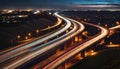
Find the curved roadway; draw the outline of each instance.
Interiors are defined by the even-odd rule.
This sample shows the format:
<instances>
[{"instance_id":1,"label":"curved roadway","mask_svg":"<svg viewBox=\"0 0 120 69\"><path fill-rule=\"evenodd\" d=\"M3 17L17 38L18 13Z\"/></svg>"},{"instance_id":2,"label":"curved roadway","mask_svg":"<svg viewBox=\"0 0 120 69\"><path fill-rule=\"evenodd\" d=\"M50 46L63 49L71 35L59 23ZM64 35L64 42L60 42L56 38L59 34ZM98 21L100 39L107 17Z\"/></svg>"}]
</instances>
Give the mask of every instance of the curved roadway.
<instances>
[{"instance_id":1,"label":"curved roadway","mask_svg":"<svg viewBox=\"0 0 120 69\"><path fill-rule=\"evenodd\" d=\"M66 20L66 26L61 29L56 31L56 32L49 34L50 35L42 38L39 38L39 40L35 40L32 42L24 45L23 43L21 47L21 45L16 47L11 48L2 52L2 54L0 56L0 63L9 59L18 55L22 54L23 52L24 50L24 52L28 49L33 47L46 41L47 40L51 39L51 38L55 37L60 34L67 30L71 25L72 24L67 21L69 20ZM59 23L62 21L58 20L61 21L57 24L61 24ZM57 17L60 18L62 17ZM47 29L42 29L45 30ZM55 12L55 14L56 14L56 13ZM55 26L54 25L54 27L55 27ZM7 51L7 52L6 53L6 51Z\"/></svg>"},{"instance_id":2,"label":"curved roadway","mask_svg":"<svg viewBox=\"0 0 120 69\"><path fill-rule=\"evenodd\" d=\"M7 61L1 64L0 63L0 68L4 68L11 69L15 68L27 62L28 61L29 61L34 58L41 54L45 53L43 52L47 52L47 51L56 47L60 44L68 40L78 34L82 31L84 30L84 26L82 24L78 23L78 24L74 24L74 28L69 32L62 36L53 40L48 43L48 42L44 44L43 43L43 47L42 49L39 45L37 48L31 49L31 50L30 54L28 51L28 54L26 54L20 58L16 59L17 60L12 61L14 58ZM59 14L55 13L56 16L66 21L67 25L68 23L67 27L68 29L71 25L71 22L63 17L58 15ZM78 25L80 26L80 29L78 29ZM61 32L63 31L59 31L57 32ZM69 37L66 37L67 36ZM48 46L45 46L46 45Z\"/></svg>"},{"instance_id":3,"label":"curved roadway","mask_svg":"<svg viewBox=\"0 0 120 69\"><path fill-rule=\"evenodd\" d=\"M29 43L23 43L25 44L21 44L17 46L13 47L0 51L0 55L3 54L4 54L10 51L20 47L23 46L24 46ZM58 26L62 23L62 20L59 18L57 18L58 22L57 20L57 24L54 25L48 28L47 28L40 30L40 32L48 30ZM31 41L31 42L42 38L48 36L46 35L39 37L38 38ZM52 31L51 34L53 34Z\"/></svg>"},{"instance_id":4,"label":"curved roadway","mask_svg":"<svg viewBox=\"0 0 120 69\"><path fill-rule=\"evenodd\" d=\"M73 57L86 48L98 41L107 36L109 32L108 29L106 29L100 26L92 24L86 23L84 24L90 25L96 27L98 27L101 31L101 33L97 36L93 38L78 46L69 51L63 55L53 61L44 67L43 69L54 69L66 61L72 57ZM70 20L71 20L71 19L70 18Z\"/></svg>"}]
</instances>

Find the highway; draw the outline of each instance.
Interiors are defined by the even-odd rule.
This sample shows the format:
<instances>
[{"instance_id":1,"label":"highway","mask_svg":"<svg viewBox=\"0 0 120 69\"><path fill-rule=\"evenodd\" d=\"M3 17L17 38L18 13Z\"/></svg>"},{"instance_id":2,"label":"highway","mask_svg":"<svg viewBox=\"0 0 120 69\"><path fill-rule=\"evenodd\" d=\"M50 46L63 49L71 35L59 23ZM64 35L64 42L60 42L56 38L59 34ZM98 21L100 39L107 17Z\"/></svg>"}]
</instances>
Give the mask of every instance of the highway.
<instances>
[{"instance_id":1,"label":"highway","mask_svg":"<svg viewBox=\"0 0 120 69\"><path fill-rule=\"evenodd\" d=\"M61 29L61 28L57 30L56 30L42 36L35 38L34 37L31 41L27 42L24 43L10 48L0 51L0 55L4 54L18 48L22 46L24 46L28 44L37 40L41 40L42 38L47 37L47 36L52 34L57 31ZM42 29L38 32L42 33L40 32L46 32L44 31L49 30L58 26L61 24L62 24L62 20L59 18L56 19L58 20L57 23L55 25ZM39 44L42 43L41 41ZM44 41L43 40L43 42L44 42Z\"/></svg>"},{"instance_id":2,"label":"highway","mask_svg":"<svg viewBox=\"0 0 120 69\"><path fill-rule=\"evenodd\" d=\"M47 51L52 49L56 47L60 44L70 39L84 30L84 28L83 24L81 24L77 22L78 23L74 24L74 28L70 31L64 35L53 40L42 45L45 46L41 48L41 46L39 46L30 50L32 52L28 52L27 54L22 55L22 57L21 58L17 58L17 59L13 61L14 58L6 61L7 62L2 62L4 63L0 64L0 68L14 69L15 68L19 66L28 61L29 61L39 55L45 53L43 52L47 52ZM56 16L61 18L61 19L65 20L67 24L70 24L66 27L70 27L71 23L70 21L61 16L59 16L56 12L55 14ZM61 32L60 30L59 32ZM18 55L17 57L19 57ZM66 37L67 36L69 37Z\"/></svg>"},{"instance_id":3,"label":"highway","mask_svg":"<svg viewBox=\"0 0 120 69\"><path fill-rule=\"evenodd\" d=\"M52 32L51 32L48 34L46 34L44 35L33 39L29 42L24 43L17 46L12 47L4 50L0 51L0 55L3 54L7 53L8 52L13 50L22 46L25 46L27 44L37 40L41 40L40 39L45 37L49 35L55 33L53 32L59 31L57 30ZM57 23L54 25L43 29L39 30L39 32L43 32L47 30L49 30L58 26L61 24L62 24L62 20L61 19L57 17Z\"/></svg>"},{"instance_id":4,"label":"highway","mask_svg":"<svg viewBox=\"0 0 120 69\"><path fill-rule=\"evenodd\" d=\"M107 36L109 32L109 30L100 26L92 24L87 23L83 23L89 25L96 27L97 27L101 30L98 36L96 36L93 38L77 46L71 50L67 52L53 61L44 67L43 69L54 69L60 65L64 63L66 63L64 62L68 60L72 57L73 57L88 47L91 47L89 46L97 42Z\"/></svg>"},{"instance_id":5,"label":"highway","mask_svg":"<svg viewBox=\"0 0 120 69\"><path fill-rule=\"evenodd\" d=\"M112 30L119 29L120 27L120 25L115 26L108 29Z\"/></svg>"},{"instance_id":6,"label":"highway","mask_svg":"<svg viewBox=\"0 0 120 69\"><path fill-rule=\"evenodd\" d=\"M119 25L109 28L110 32L109 36L108 37L108 38L116 32L116 30L120 28L120 25Z\"/></svg>"},{"instance_id":7,"label":"highway","mask_svg":"<svg viewBox=\"0 0 120 69\"><path fill-rule=\"evenodd\" d=\"M41 62L36 66L35 66L31 69L39 69L43 67L47 64L52 61L56 58L57 58L61 55L68 51L75 46L71 46L73 47L69 47L66 49L59 52L61 53L57 53L53 55L45 60ZM75 20L69 19L72 23L77 24L75 23L80 24L81 24L81 23ZM82 29L82 28L79 27L78 30ZM83 28L84 28L84 27L83 26ZM80 28L81 29L79 29L79 28Z\"/></svg>"},{"instance_id":8,"label":"highway","mask_svg":"<svg viewBox=\"0 0 120 69\"><path fill-rule=\"evenodd\" d=\"M61 19L57 17L57 21L58 20L56 24L50 27L40 30L41 32L44 31L48 30L52 28L56 27L62 23L62 20Z\"/></svg>"},{"instance_id":9,"label":"highway","mask_svg":"<svg viewBox=\"0 0 120 69\"><path fill-rule=\"evenodd\" d=\"M42 37L44 38L39 38L39 40L34 40L33 42L26 44L25 42L25 45L23 44L16 47L11 48L6 50L3 52L2 53L0 56L0 62L2 62L9 59L21 54L22 54L28 50L29 49L33 47L46 41L52 38L53 38L67 30L71 25L71 23L70 22L66 22L66 26L61 29L60 29L49 34L47 34L47 36ZM58 21L59 23L58 24L62 23L61 22L61 20L59 19ZM60 17L59 17L58 18L62 18ZM46 30L45 28L44 30ZM55 12L55 14L56 14L56 13ZM66 21L67 21L67 20L66 19ZM48 35L49 35L49 36L48 37ZM38 39L38 38L37 37L37 39ZM7 52L6 53L6 51L7 51ZM11 55L12 55L12 56L11 57Z\"/></svg>"}]
</instances>

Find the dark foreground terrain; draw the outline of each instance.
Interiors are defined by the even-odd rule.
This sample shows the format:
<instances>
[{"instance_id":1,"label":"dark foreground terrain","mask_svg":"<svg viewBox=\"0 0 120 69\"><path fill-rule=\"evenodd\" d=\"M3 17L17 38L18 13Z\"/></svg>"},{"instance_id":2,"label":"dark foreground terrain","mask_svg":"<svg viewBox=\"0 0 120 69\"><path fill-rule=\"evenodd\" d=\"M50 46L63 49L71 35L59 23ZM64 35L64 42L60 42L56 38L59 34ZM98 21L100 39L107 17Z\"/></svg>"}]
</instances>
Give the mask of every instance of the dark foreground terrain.
<instances>
[{"instance_id":1,"label":"dark foreground terrain","mask_svg":"<svg viewBox=\"0 0 120 69\"><path fill-rule=\"evenodd\" d=\"M110 49L106 49L99 51L97 55L93 56L86 57L86 58L79 62L70 69L120 69L120 48L108 48Z\"/></svg>"}]
</instances>

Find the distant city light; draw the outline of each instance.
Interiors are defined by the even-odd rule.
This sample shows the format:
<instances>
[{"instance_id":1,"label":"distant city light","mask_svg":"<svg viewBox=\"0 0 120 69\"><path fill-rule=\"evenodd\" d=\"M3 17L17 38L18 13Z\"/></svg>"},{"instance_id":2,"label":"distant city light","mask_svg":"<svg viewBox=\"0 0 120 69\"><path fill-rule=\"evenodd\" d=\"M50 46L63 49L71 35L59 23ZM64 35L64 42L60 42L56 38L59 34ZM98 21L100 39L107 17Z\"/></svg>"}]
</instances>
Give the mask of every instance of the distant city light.
<instances>
[{"instance_id":1,"label":"distant city light","mask_svg":"<svg viewBox=\"0 0 120 69\"><path fill-rule=\"evenodd\" d=\"M27 9L28 12L32 11L34 9Z\"/></svg>"},{"instance_id":2,"label":"distant city light","mask_svg":"<svg viewBox=\"0 0 120 69\"><path fill-rule=\"evenodd\" d=\"M28 17L28 15L18 15L19 18L26 17Z\"/></svg>"},{"instance_id":3,"label":"distant city light","mask_svg":"<svg viewBox=\"0 0 120 69\"><path fill-rule=\"evenodd\" d=\"M53 13L49 12L49 16L50 15Z\"/></svg>"},{"instance_id":4,"label":"distant city light","mask_svg":"<svg viewBox=\"0 0 120 69\"><path fill-rule=\"evenodd\" d=\"M8 13L12 13L14 11L12 10L8 10Z\"/></svg>"},{"instance_id":5,"label":"distant city light","mask_svg":"<svg viewBox=\"0 0 120 69\"><path fill-rule=\"evenodd\" d=\"M41 12L37 10L38 11L33 12L33 14L39 14Z\"/></svg>"}]
</instances>

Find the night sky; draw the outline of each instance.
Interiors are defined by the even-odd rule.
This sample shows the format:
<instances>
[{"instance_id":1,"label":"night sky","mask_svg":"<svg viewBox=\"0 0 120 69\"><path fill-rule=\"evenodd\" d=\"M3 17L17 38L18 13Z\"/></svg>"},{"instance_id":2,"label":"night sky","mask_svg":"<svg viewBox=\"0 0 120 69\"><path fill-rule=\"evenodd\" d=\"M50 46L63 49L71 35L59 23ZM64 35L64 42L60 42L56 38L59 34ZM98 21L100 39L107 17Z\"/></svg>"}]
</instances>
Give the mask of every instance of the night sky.
<instances>
[{"instance_id":1,"label":"night sky","mask_svg":"<svg viewBox=\"0 0 120 69\"><path fill-rule=\"evenodd\" d=\"M27 7L37 7L44 8L49 7L47 8L52 7L54 8L59 7L57 8L62 7L69 7L74 6L75 8L76 5L91 4L102 4L106 5L111 4L120 4L120 0L0 0L0 8L13 8L22 7L20 8Z\"/></svg>"}]
</instances>

